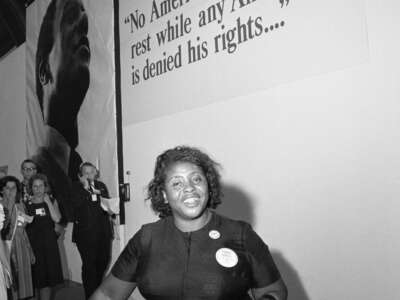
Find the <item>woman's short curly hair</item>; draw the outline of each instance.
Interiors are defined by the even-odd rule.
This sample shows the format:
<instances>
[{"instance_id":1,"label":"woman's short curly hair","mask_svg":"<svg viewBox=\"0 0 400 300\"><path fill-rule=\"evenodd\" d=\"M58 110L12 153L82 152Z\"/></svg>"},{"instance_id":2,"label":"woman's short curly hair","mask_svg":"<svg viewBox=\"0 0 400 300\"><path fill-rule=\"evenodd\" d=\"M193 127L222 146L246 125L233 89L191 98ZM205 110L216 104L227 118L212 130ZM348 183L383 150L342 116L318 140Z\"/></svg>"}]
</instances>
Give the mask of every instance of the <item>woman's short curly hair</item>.
<instances>
[{"instance_id":1,"label":"woman's short curly hair","mask_svg":"<svg viewBox=\"0 0 400 300\"><path fill-rule=\"evenodd\" d=\"M20 199L22 191L21 183L20 182L15 176L8 175L0 179L0 192L2 197L2 192L4 188L7 184L9 182L14 182L17 189L17 193L16 197L15 202L18 203Z\"/></svg>"},{"instance_id":2,"label":"woman's short curly hair","mask_svg":"<svg viewBox=\"0 0 400 300\"><path fill-rule=\"evenodd\" d=\"M33 195L33 189L32 189L34 181L39 180L40 180L43 182L45 189L45 193L49 193L51 192L50 185L48 179L48 178L45 174L41 173L40 173L33 175L29 180L28 187L28 191L30 195Z\"/></svg>"},{"instance_id":3,"label":"woman's short curly hair","mask_svg":"<svg viewBox=\"0 0 400 300\"><path fill-rule=\"evenodd\" d=\"M172 213L170 205L164 201L163 192L165 188L165 179L168 168L172 165L178 162L186 162L191 163L201 168L207 180L209 196L207 207L216 208L221 202L222 195L220 181L220 175L218 171L219 165L205 153L196 148L187 146L177 146L177 147L167 150L157 157L153 178L148 185L147 196L146 200L150 200L153 210L162 218L172 215Z\"/></svg>"}]
</instances>

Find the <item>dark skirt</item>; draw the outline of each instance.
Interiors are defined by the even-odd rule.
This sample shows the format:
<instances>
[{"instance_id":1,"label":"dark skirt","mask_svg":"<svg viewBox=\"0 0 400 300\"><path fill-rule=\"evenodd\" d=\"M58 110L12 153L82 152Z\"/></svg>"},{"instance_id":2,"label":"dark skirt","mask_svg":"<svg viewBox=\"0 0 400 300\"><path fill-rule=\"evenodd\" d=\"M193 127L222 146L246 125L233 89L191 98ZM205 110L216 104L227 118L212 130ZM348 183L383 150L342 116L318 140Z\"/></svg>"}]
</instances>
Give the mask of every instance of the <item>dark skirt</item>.
<instances>
[{"instance_id":1,"label":"dark skirt","mask_svg":"<svg viewBox=\"0 0 400 300\"><path fill-rule=\"evenodd\" d=\"M63 276L60 255L58 246L56 233L52 230L46 230L40 235L29 235L36 260L33 266L33 280L35 288L52 287L63 282Z\"/></svg>"}]
</instances>

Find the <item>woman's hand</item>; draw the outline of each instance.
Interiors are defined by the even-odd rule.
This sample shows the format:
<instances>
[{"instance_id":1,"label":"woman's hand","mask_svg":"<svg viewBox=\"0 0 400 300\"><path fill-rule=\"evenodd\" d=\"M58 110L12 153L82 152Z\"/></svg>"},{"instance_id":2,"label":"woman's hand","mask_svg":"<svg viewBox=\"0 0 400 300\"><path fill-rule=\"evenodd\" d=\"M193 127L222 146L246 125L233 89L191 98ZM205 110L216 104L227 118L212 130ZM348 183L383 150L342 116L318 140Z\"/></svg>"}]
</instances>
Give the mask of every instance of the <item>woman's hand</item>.
<instances>
[{"instance_id":1,"label":"woman's hand","mask_svg":"<svg viewBox=\"0 0 400 300\"><path fill-rule=\"evenodd\" d=\"M49 209L51 218L55 223L59 223L61 219L61 214L59 209L58 204L56 200L54 200L54 204L50 199L50 198L48 194L45 194L44 199L44 201L47 205Z\"/></svg>"},{"instance_id":2,"label":"woman's hand","mask_svg":"<svg viewBox=\"0 0 400 300\"><path fill-rule=\"evenodd\" d=\"M26 215L22 210L21 212L18 208L17 213L17 221L21 226L25 226L33 221L33 216Z\"/></svg>"},{"instance_id":3,"label":"woman's hand","mask_svg":"<svg viewBox=\"0 0 400 300\"><path fill-rule=\"evenodd\" d=\"M48 193L44 194L44 198L43 199L45 203L49 206L50 205L52 205L52 203L48 194L46 194Z\"/></svg>"},{"instance_id":4,"label":"woman's hand","mask_svg":"<svg viewBox=\"0 0 400 300\"><path fill-rule=\"evenodd\" d=\"M109 274L104 280L98 289L94 293L89 300L125 300L129 298L133 291L136 287L136 283L123 281L119 279L111 274Z\"/></svg>"},{"instance_id":5,"label":"woman's hand","mask_svg":"<svg viewBox=\"0 0 400 300\"><path fill-rule=\"evenodd\" d=\"M280 279L275 282L265 287L259 288L255 288L251 290L254 299L256 300L267 299L282 300L286 300L288 296L288 293L287 288L285 284L282 279Z\"/></svg>"}]
</instances>

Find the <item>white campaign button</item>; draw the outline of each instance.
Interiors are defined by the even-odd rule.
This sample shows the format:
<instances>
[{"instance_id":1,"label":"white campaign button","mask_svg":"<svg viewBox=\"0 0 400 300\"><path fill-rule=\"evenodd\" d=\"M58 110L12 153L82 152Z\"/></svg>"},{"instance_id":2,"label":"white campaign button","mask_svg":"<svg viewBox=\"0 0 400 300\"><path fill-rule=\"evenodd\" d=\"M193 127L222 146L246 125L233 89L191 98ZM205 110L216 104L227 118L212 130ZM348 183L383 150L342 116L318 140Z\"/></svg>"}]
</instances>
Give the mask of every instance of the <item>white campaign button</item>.
<instances>
[{"instance_id":1,"label":"white campaign button","mask_svg":"<svg viewBox=\"0 0 400 300\"><path fill-rule=\"evenodd\" d=\"M231 249L227 248L220 248L216 253L216 259L219 264L224 267L229 268L234 267L238 262L238 257L236 253Z\"/></svg>"},{"instance_id":2,"label":"white campaign button","mask_svg":"<svg viewBox=\"0 0 400 300\"><path fill-rule=\"evenodd\" d=\"M210 238L215 240L220 238L221 234L220 235L219 231L215 230L211 230L209 233L209 236Z\"/></svg>"}]
</instances>

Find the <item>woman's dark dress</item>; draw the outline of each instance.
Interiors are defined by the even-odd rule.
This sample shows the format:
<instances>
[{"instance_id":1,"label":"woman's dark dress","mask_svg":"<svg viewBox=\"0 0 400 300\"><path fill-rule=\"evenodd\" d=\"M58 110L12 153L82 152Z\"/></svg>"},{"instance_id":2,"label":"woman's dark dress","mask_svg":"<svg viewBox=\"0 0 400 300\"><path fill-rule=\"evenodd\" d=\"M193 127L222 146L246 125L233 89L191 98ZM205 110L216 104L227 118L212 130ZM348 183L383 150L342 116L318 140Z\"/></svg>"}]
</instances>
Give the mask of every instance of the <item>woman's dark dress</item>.
<instances>
[{"instance_id":1,"label":"woman's dark dress","mask_svg":"<svg viewBox=\"0 0 400 300\"><path fill-rule=\"evenodd\" d=\"M51 217L49 209L46 203L44 202L36 204L32 202L28 202L26 206L28 214L34 217L33 222L27 226L26 230L36 258L36 262L33 267L33 272L34 286L37 288L51 287L63 282L63 279L61 263L56 233L54 229L55 224Z\"/></svg>"},{"instance_id":2,"label":"woman's dark dress","mask_svg":"<svg viewBox=\"0 0 400 300\"><path fill-rule=\"evenodd\" d=\"M136 283L144 298L150 300L177 300L181 299L224 300L241 300L250 299L248 295L249 289L266 287L280 279L280 274L265 243L261 239L252 229L250 225L244 222L231 220L213 213L211 221L201 229L190 233L182 233L174 224L173 217L168 217L142 227L129 242L116 262L111 271L114 276L123 281Z\"/></svg>"}]
</instances>

